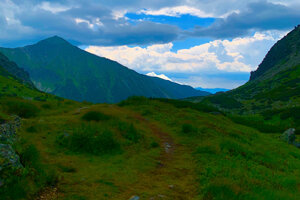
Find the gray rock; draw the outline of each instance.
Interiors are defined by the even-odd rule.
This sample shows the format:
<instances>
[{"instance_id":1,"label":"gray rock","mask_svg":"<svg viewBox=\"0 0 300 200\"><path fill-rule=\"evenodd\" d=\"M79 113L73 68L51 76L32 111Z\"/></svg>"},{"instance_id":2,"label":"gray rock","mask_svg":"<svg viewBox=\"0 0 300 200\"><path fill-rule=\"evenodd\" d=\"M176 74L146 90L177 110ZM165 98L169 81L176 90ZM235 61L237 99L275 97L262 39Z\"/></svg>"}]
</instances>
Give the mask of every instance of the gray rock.
<instances>
[{"instance_id":1,"label":"gray rock","mask_svg":"<svg viewBox=\"0 0 300 200\"><path fill-rule=\"evenodd\" d=\"M1 170L7 167L12 167L17 169L19 168L23 168L22 163L21 165L19 157L14 150L11 145L7 144L0 144L0 158L2 158L1 166Z\"/></svg>"},{"instance_id":2,"label":"gray rock","mask_svg":"<svg viewBox=\"0 0 300 200\"><path fill-rule=\"evenodd\" d=\"M7 143L12 144L15 140L16 136L16 132L17 130L21 125L21 118L20 118L17 116L16 115L14 120L7 123L3 124L0 125L0 143Z\"/></svg>"},{"instance_id":3,"label":"gray rock","mask_svg":"<svg viewBox=\"0 0 300 200\"><path fill-rule=\"evenodd\" d=\"M281 135L281 139L286 142L290 144L293 144L294 143L296 138L295 133L295 129L293 128L291 128L287 130Z\"/></svg>"},{"instance_id":4,"label":"gray rock","mask_svg":"<svg viewBox=\"0 0 300 200\"><path fill-rule=\"evenodd\" d=\"M132 196L132 198L131 196L129 200L139 200L141 198L138 196Z\"/></svg>"}]
</instances>

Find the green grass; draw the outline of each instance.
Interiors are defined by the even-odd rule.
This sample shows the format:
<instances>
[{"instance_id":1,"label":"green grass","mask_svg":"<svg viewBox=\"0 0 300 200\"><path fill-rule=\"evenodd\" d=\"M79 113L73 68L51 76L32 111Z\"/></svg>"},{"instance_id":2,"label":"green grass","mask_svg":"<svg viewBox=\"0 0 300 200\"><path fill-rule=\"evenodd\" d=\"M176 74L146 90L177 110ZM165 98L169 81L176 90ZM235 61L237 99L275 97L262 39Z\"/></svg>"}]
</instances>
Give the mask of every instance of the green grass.
<instances>
[{"instance_id":1,"label":"green grass","mask_svg":"<svg viewBox=\"0 0 300 200\"><path fill-rule=\"evenodd\" d=\"M83 120L88 121L105 121L110 119L111 117L108 115L106 115L100 112L94 111L90 111L86 113L82 116L82 118Z\"/></svg>"},{"instance_id":2,"label":"green grass","mask_svg":"<svg viewBox=\"0 0 300 200\"><path fill-rule=\"evenodd\" d=\"M300 153L298 149L281 141L277 129L271 129L268 134L263 133L267 129L260 123L266 117L270 117L268 125L276 125L286 111L281 110L275 113L249 116L242 118L235 115L226 115L211 113L218 111L207 110L177 101L139 98L135 97L123 102L119 105L111 105L101 104L95 105L70 101L53 100L45 102L41 101L13 99L22 103L29 103L40 110L35 115L23 120L21 129L18 133L19 141L16 148L25 167L21 174L11 171L6 172L10 184L0 189L0 199L33 199L34 195L44 187L54 185L59 189L60 199L128 199L133 195L137 195L144 199L165 195L167 199L296 199L300 195L298 186L300 174ZM5 120L9 120L9 111L1 104L0 112ZM166 141L174 148L170 156L164 156ZM284 120L291 120L298 119L296 114L295 116ZM174 188L170 189L171 184Z\"/></svg>"}]
</instances>

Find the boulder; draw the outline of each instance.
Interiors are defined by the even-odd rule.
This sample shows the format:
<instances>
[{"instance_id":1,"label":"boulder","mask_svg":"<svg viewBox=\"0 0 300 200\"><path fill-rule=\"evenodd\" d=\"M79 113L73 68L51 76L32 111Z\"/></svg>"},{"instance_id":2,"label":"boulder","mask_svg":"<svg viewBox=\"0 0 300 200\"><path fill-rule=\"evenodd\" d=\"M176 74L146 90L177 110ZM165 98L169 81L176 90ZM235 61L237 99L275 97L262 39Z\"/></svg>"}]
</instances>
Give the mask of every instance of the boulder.
<instances>
[{"instance_id":1,"label":"boulder","mask_svg":"<svg viewBox=\"0 0 300 200\"><path fill-rule=\"evenodd\" d=\"M10 168L17 168L15 169L21 168L23 167L21 163L18 155L14 150L11 145L7 144L0 144L0 160L1 158L0 167L0 171L5 168L9 167Z\"/></svg>"},{"instance_id":2,"label":"boulder","mask_svg":"<svg viewBox=\"0 0 300 200\"><path fill-rule=\"evenodd\" d=\"M294 144L296 137L295 133L295 129L293 128L291 128L287 130L281 135L281 139L286 142L290 144Z\"/></svg>"},{"instance_id":3,"label":"boulder","mask_svg":"<svg viewBox=\"0 0 300 200\"><path fill-rule=\"evenodd\" d=\"M138 196L132 196L132 198L131 196L129 200L139 200L141 198Z\"/></svg>"}]
</instances>

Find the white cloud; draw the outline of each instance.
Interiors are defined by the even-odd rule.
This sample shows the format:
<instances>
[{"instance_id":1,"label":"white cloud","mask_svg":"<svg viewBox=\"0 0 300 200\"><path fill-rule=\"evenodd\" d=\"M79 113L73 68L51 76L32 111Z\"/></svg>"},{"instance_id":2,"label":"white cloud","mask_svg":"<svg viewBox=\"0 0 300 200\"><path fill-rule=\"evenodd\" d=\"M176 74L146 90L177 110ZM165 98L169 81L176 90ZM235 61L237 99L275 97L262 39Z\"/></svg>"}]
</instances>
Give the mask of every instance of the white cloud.
<instances>
[{"instance_id":1,"label":"white cloud","mask_svg":"<svg viewBox=\"0 0 300 200\"><path fill-rule=\"evenodd\" d=\"M147 76L156 77L167 80L172 81L170 78L163 74L157 74L154 72L150 72L146 74Z\"/></svg>"},{"instance_id":2,"label":"white cloud","mask_svg":"<svg viewBox=\"0 0 300 200\"><path fill-rule=\"evenodd\" d=\"M115 47L109 47L89 46L86 50L97 55L109 58L110 59L115 60L128 67L138 71L147 72L151 71L158 72L168 72L197 73L204 71L238 72L249 72L255 69L269 49L285 32L271 31L260 33L255 33L252 37L237 38L231 41L227 40L217 40L187 49L183 49L176 52L172 52L173 43L153 45L144 48L140 47L119 46Z\"/></svg>"},{"instance_id":3,"label":"white cloud","mask_svg":"<svg viewBox=\"0 0 300 200\"><path fill-rule=\"evenodd\" d=\"M170 79L180 83L189 84L195 87L201 86L204 87L217 87L234 88L246 81L237 81L221 78L210 79L209 84L207 79L202 74L239 73L248 73L256 69L258 65L262 60L272 45L286 33L278 31L268 31L266 32L256 32L252 37L236 38L231 41L227 40L217 40L187 49L178 50L177 52L172 52L173 43L154 45L146 47L135 47L123 46L109 47L89 46L86 50L94 54L117 61L126 66L142 73L154 72L152 74L162 73L171 78ZM186 75L184 78L173 77L171 75L178 73Z\"/></svg>"},{"instance_id":4,"label":"white cloud","mask_svg":"<svg viewBox=\"0 0 300 200\"><path fill-rule=\"evenodd\" d=\"M208 9L205 10L199 9L194 6L183 5L181 6L169 7L165 7L158 10L150 9L144 9L137 12L137 14L141 14L152 15L156 16L159 15L170 16L175 17L179 17L182 15L188 14L194 16L201 18L206 18L213 17L211 18L218 17L225 17L233 13L238 13L241 11L237 10L231 10L228 12L223 13L220 15L215 14L217 13L207 12Z\"/></svg>"},{"instance_id":5,"label":"white cloud","mask_svg":"<svg viewBox=\"0 0 300 200\"><path fill-rule=\"evenodd\" d=\"M184 14L188 14L199 17L214 17L213 14L202 11L194 7L186 6L177 6L175 7L168 7L162 8L158 10L148 9L144 9L138 12L138 14L155 15L161 15L177 17Z\"/></svg>"},{"instance_id":6,"label":"white cloud","mask_svg":"<svg viewBox=\"0 0 300 200\"><path fill-rule=\"evenodd\" d=\"M36 7L37 9L41 9L52 12L53 13L57 13L69 10L71 7L66 6L55 3L53 3L45 1L46 2L43 2Z\"/></svg>"}]
</instances>

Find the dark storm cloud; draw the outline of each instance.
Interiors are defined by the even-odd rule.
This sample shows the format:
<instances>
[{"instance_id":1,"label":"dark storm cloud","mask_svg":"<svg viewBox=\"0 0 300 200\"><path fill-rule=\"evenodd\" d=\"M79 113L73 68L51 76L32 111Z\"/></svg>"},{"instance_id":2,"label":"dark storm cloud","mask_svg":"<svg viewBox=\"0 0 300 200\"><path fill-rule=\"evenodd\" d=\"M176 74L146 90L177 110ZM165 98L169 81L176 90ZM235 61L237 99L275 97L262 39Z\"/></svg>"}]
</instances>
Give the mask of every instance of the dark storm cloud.
<instances>
[{"instance_id":1,"label":"dark storm cloud","mask_svg":"<svg viewBox=\"0 0 300 200\"><path fill-rule=\"evenodd\" d=\"M133 24L129 23L124 17L116 18L112 10L107 6L102 6L100 1L78 1L72 4L71 1L51 1L51 10L42 7L42 4L37 3L41 1L28 1L21 6L19 0L14 0L14 5L3 9L15 9L13 16L15 20L18 20L19 32L23 29L31 29L31 32L23 35L23 40L35 40L54 35L58 35L67 38L65 39L75 40L82 44L105 45L118 45L122 44L133 45L160 43L164 43L172 41L178 37L180 30L178 27L166 24L161 24L147 21L143 21ZM2 33L2 36L6 35L10 35L11 25L6 25L5 13L0 14L0 23L6 34ZM0 42L3 44L9 44L10 38L1 37ZM67 10L56 12L55 9L62 7ZM124 2L112 1L116 4L123 4ZM159 1L154 1L154 5L159 3ZM16 42L12 39L11 44Z\"/></svg>"},{"instance_id":2,"label":"dark storm cloud","mask_svg":"<svg viewBox=\"0 0 300 200\"><path fill-rule=\"evenodd\" d=\"M14 46L16 44L20 45L20 40L25 41L35 41L49 36L58 35L67 39L79 42L84 45L139 45L170 42L179 38L190 37L228 38L246 35L253 31L261 30L280 29L288 29L300 22L300 18L299 9L270 3L263 1L249 4L252 0L247 1L239 0L217 1L199 0L109 0L53 0L49 1L31 0L26 1L20 0L4 0L0 2L0 45ZM158 9L169 7L179 6L185 5L215 14L220 15L228 13L232 9L241 11L237 14L231 14L227 17L217 19L215 23L208 27L195 27L193 31L186 32L180 27L166 23L164 24L147 21L137 21L133 23L125 17L121 15L117 18L115 13L137 12L143 9ZM6 21L8 17L10 21Z\"/></svg>"},{"instance_id":3,"label":"dark storm cloud","mask_svg":"<svg viewBox=\"0 0 300 200\"><path fill-rule=\"evenodd\" d=\"M300 15L299 8L293 8L278 4L274 4L263 1L249 4L245 10L243 10L239 13L234 13L225 18L217 19L216 22L209 27L197 27L191 32L186 33L189 35L201 37L226 38L233 38L246 35L254 31L277 30L285 30L297 25L300 23Z\"/></svg>"}]
</instances>

